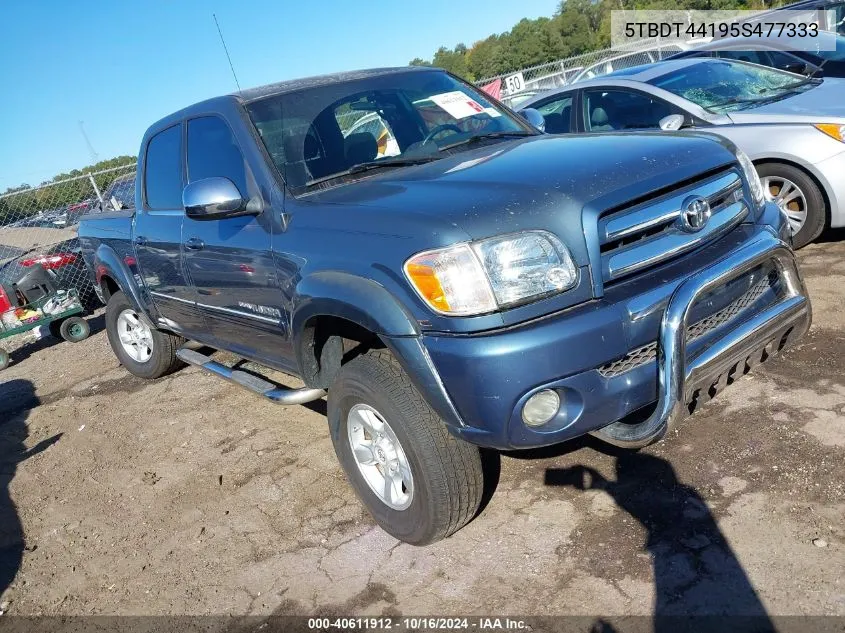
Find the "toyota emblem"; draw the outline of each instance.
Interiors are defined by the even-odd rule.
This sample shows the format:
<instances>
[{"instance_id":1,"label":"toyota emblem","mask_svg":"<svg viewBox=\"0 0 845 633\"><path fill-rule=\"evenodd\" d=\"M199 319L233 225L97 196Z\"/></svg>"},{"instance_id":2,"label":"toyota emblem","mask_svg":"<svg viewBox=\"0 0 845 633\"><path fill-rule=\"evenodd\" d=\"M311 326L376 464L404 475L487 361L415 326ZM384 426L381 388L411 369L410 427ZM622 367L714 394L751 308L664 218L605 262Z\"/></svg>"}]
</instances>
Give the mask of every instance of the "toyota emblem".
<instances>
[{"instance_id":1,"label":"toyota emblem","mask_svg":"<svg viewBox=\"0 0 845 633\"><path fill-rule=\"evenodd\" d=\"M683 202L678 222L678 225L681 230L690 233L698 232L704 228L712 215L712 211L709 202L704 198L700 196L691 196Z\"/></svg>"}]
</instances>

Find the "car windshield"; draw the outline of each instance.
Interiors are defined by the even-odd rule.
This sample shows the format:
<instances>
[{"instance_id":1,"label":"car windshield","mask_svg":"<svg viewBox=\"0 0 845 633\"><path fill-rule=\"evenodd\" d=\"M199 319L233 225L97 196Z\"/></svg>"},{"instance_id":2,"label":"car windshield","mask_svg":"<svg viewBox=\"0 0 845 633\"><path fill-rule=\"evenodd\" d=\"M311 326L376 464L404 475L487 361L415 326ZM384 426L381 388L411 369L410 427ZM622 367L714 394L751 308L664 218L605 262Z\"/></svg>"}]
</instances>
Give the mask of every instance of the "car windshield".
<instances>
[{"instance_id":1,"label":"car windshield","mask_svg":"<svg viewBox=\"0 0 845 633\"><path fill-rule=\"evenodd\" d=\"M431 161L472 146L481 141L536 134L529 126L500 107L484 93L442 71L432 70L388 73L356 80L336 82L258 99L247 104L246 108L273 162L294 194L325 186L333 186L358 177L369 169L389 168Z\"/></svg>"},{"instance_id":2,"label":"car windshield","mask_svg":"<svg viewBox=\"0 0 845 633\"><path fill-rule=\"evenodd\" d=\"M743 62L722 60L705 60L652 79L651 84L675 94L713 112L726 112L752 108L790 95L796 92L812 89L821 80L800 79L794 74Z\"/></svg>"}]
</instances>

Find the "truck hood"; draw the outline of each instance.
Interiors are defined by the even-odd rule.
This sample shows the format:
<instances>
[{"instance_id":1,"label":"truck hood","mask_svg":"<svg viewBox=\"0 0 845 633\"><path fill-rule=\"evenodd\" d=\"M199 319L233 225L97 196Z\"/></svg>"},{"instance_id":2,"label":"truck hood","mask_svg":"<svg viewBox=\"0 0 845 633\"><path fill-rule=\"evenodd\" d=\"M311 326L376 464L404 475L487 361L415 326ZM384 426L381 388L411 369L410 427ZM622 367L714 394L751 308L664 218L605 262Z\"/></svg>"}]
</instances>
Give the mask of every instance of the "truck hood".
<instances>
[{"instance_id":1,"label":"truck hood","mask_svg":"<svg viewBox=\"0 0 845 633\"><path fill-rule=\"evenodd\" d=\"M396 217L408 214L427 216L431 227L453 227L476 239L529 229L542 229L554 232L573 250L583 252L582 215L625 204L727 164L735 160L729 141L706 133L678 133L657 132L566 136L541 135L513 141L496 142L484 147L458 153L428 164L386 171L355 182L305 196L309 202L367 209L365 223L401 224ZM377 207L385 212L373 215Z\"/></svg>"},{"instance_id":2,"label":"truck hood","mask_svg":"<svg viewBox=\"0 0 845 633\"><path fill-rule=\"evenodd\" d=\"M736 124L761 123L845 123L845 79L833 78L826 78L821 84L813 88L777 101L748 110L728 113L729 118Z\"/></svg>"}]
</instances>

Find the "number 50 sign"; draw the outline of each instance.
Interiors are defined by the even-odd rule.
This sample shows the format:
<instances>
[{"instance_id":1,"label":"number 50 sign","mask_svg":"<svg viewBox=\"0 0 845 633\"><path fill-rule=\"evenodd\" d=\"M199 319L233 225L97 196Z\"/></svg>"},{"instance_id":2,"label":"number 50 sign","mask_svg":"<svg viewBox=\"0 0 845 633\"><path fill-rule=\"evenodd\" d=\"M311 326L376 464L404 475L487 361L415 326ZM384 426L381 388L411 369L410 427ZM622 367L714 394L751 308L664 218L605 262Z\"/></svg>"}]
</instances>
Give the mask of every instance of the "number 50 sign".
<instances>
[{"instance_id":1,"label":"number 50 sign","mask_svg":"<svg viewBox=\"0 0 845 633\"><path fill-rule=\"evenodd\" d=\"M508 94L513 94L521 91L525 88L525 84L523 74L520 72L505 77L503 81L506 90Z\"/></svg>"}]
</instances>

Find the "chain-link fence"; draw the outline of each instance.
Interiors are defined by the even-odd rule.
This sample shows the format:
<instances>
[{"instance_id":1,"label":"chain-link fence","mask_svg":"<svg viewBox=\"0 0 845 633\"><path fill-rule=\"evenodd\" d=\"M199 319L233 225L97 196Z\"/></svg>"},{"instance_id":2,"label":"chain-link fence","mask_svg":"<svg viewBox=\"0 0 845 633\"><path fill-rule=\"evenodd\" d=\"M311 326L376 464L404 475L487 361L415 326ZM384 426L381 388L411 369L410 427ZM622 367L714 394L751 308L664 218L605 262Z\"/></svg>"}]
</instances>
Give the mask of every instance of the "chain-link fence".
<instances>
[{"instance_id":1,"label":"chain-link fence","mask_svg":"<svg viewBox=\"0 0 845 633\"><path fill-rule=\"evenodd\" d=\"M89 213L134 206L134 185L135 163L94 173L87 173L70 179L50 183L0 196L0 283L6 296L14 300L16 283L38 266L43 267L53 279L58 289L76 289L89 309L96 305L91 277L83 261L77 233L80 217Z\"/></svg>"},{"instance_id":2,"label":"chain-link fence","mask_svg":"<svg viewBox=\"0 0 845 633\"><path fill-rule=\"evenodd\" d=\"M591 78L633 66L655 62L686 49L688 45L684 42L655 39L638 41L629 46L603 49L547 63L512 71L478 81L476 85L483 86L501 80L500 94L503 101L512 107L518 106L518 94L528 98L541 91L561 87L574 82Z\"/></svg>"}]
</instances>

